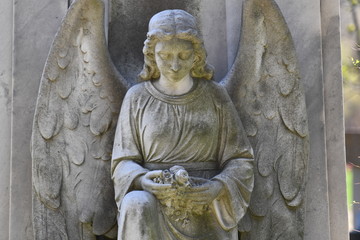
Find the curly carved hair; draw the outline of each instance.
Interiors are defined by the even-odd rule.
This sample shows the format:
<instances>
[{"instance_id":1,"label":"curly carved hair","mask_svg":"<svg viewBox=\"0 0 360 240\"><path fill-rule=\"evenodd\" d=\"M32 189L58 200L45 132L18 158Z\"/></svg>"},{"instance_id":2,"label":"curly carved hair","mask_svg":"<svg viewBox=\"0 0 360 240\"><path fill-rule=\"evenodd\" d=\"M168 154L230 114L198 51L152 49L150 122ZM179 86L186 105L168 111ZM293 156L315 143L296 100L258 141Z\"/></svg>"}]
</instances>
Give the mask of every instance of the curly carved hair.
<instances>
[{"instance_id":1,"label":"curly carved hair","mask_svg":"<svg viewBox=\"0 0 360 240\"><path fill-rule=\"evenodd\" d=\"M166 10L154 15L151 19L149 25L149 31L147 35L147 38L144 43L143 54L144 52L144 65L142 70L139 75L142 80L148 80L160 78L160 73L155 60L155 47L158 42L170 40L176 38L192 42L194 50L194 61L192 69L190 71L190 76L197 78L203 78L209 80L213 78L213 68L206 61L206 51L202 40L197 29L195 18L188 13L182 10Z\"/></svg>"}]
</instances>

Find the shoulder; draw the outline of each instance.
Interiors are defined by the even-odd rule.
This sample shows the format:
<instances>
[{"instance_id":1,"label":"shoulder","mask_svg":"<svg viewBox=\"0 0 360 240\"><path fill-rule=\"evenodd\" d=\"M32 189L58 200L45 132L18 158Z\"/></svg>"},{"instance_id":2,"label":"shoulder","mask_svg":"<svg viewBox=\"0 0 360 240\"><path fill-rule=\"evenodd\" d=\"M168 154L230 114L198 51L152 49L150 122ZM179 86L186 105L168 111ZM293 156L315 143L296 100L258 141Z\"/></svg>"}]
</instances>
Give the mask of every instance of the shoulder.
<instances>
[{"instance_id":1,"label":"shoulder","mask_svg":"<svg viewBox=\"0 0 360 240\"><path fill-rule=\"evenodd\" d=\"M141 95L146 94L145 82L140 82L142 83L139 83L131 87L127 92L125 96L125 98L131 98L136 97Z\"/></svg>"},{"instance_id":2,"label":"shoulder","mask_svg":"<svg viewBox=\"0 0 360 240\"><path fill-rule=\"evenodd\" d=\"M213 98L213 99L223 103L230 101L231 101L226 89L225 88L225 87L218 83L212 80L200 80L204 86L205 90L206 88L206 93L212 96L208 96Z\"/></svg>"},{"instance_id":3,"label":"shoulder","mask_svg":"<svg viewBox=\"0 0 360 240\"><path fill-rule=\"evenodd\" d=\"M146 88L146 82L141 82L131 87L127 92L124 98L124 101L134 102L134 101L136 102L144 100L145 102L150 96L150 95Z\"/></svg>"},{"instance_id":4,"label":"shoulder","mask_svg":"<svg viewBox=\"0 0 360 240\"><path fill-rule=\"evenodd\" d=\"M142 102L146 101L149 97L149 94L145 87L145 82L141 82L131 87L127 92L123 100L122 108L124 108L126 106L130 107L134 107Z\"/></svg>"}]
</instances>

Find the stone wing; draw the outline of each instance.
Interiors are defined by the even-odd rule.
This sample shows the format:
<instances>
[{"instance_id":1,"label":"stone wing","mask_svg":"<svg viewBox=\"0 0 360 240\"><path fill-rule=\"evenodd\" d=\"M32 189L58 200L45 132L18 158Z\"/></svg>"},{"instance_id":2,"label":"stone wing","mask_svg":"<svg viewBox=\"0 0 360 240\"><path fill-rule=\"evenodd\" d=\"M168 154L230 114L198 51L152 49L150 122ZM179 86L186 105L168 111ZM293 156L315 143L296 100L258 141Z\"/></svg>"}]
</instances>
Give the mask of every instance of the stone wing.
<instances>
[{"instance_id":1,"label":"stone wing","mask_svg":"<svg viewBox=\"0 0 360 240\"><path fill-rule=\"evenodd\" d=\"M32 144L34 205L33 210L33 220L36 239L95 239L95 235L103 235L116 226L116 218L117 210L114 198L113 185L110 174L110 163L113 139L122 99L126 91L127 84L114 67L109 55L104 30L104 8L101 0L78 0L73 3L63 21L54 41L47 60L41 80L33 126Z\"/></svg>"},{"instance_id":2,"label":"stone wing","mask_svg":"<svg viewBox=\"0 0 360 240\"><path fill-rule=\"evenodd\" d=\"M308 128L304 93L301 86L294 45L290 33L281 13L276 4L273 0L247 0L244 4L241 37L239 51L233 66L223 81L238 111L246 132L254 150L255 158L255 183L248 212L239 224L242 240L253 239L302 239L303 228L304 194L308 156Z\"/></svg>"}]
</instances>

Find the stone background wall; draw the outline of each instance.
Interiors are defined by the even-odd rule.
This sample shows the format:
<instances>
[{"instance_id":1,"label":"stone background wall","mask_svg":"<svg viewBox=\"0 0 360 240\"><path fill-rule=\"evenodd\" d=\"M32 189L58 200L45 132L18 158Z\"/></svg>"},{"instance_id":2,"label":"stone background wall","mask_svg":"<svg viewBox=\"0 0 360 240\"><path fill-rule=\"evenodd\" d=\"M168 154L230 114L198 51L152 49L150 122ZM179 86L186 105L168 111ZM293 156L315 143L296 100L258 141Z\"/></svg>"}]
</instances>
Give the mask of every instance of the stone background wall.
<instances>
[{"instance_id":1,"label":"stone background wall","mask_svg":"<svg viewBox=\"0 0 360 240\"><path fill-rule=\"evenodd\" d=\"M307 220L305 226L305 240L344 240L348 238L345 185L344 132L342 114L342 86L340 62L339 15L339 0L307 0L297 1L277 0L294 38L305 89L310 129L310 141L311 147L307 193ZM0 240L32 239L31 218L31 174L30 139L33 115L41 73L54 35L68 6L68 0L37 0L17 1L5 0L0 2L0 120L1 124L0 133ZM181 8L189 11L199 18L209 56L210 63L215 66L217 80L225 75L235 56L239 37L241 13L241 0L187 0L183 1L155 0L132 1L128 0L111 0L109 16L109 47L114 61L123 75L135 81L135 76L142 64L141 50L145 36L148 19L156 12L168 8ZM131 39L130 46L125 47L125 43ZM130 23L137 28L129 29Z\"/></svg>"}]
</instances>

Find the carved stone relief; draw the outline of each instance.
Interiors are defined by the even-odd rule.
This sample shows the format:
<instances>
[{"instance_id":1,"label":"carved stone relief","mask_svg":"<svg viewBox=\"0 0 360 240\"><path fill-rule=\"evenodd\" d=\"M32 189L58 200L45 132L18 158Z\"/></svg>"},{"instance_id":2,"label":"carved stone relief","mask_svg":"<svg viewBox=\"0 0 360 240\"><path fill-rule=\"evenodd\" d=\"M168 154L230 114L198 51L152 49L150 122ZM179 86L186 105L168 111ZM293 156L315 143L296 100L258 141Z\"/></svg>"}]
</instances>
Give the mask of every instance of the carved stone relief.
<instances>
[{"instance_id":1,"label":"carved stone relief","mask_svg":"<svg viewBox=\"0 0 360 240\"><path fill-rule=\"evenodd\" d=\"M43 72L34 121L32 143L34 199L34 225L35 239L94 239L98 236L121 239L237 239L239 233L242 239L303 239L304 213L304 194L308 154L308 136L306 110L293 43L285 22L274 1L249 0L245 2L239 50L232 68L220 83L213 81L213 69L206 61L206 51L195 18L183 10L169 10L158 13L150 20L149 29L143 50L144 65L139 75L143 82L136 84L131 80L125 80L116 70L109 56L104 33L103 4L98 0L76 0L69 10L55 39Z\"/></svg>"}]
</instances>

